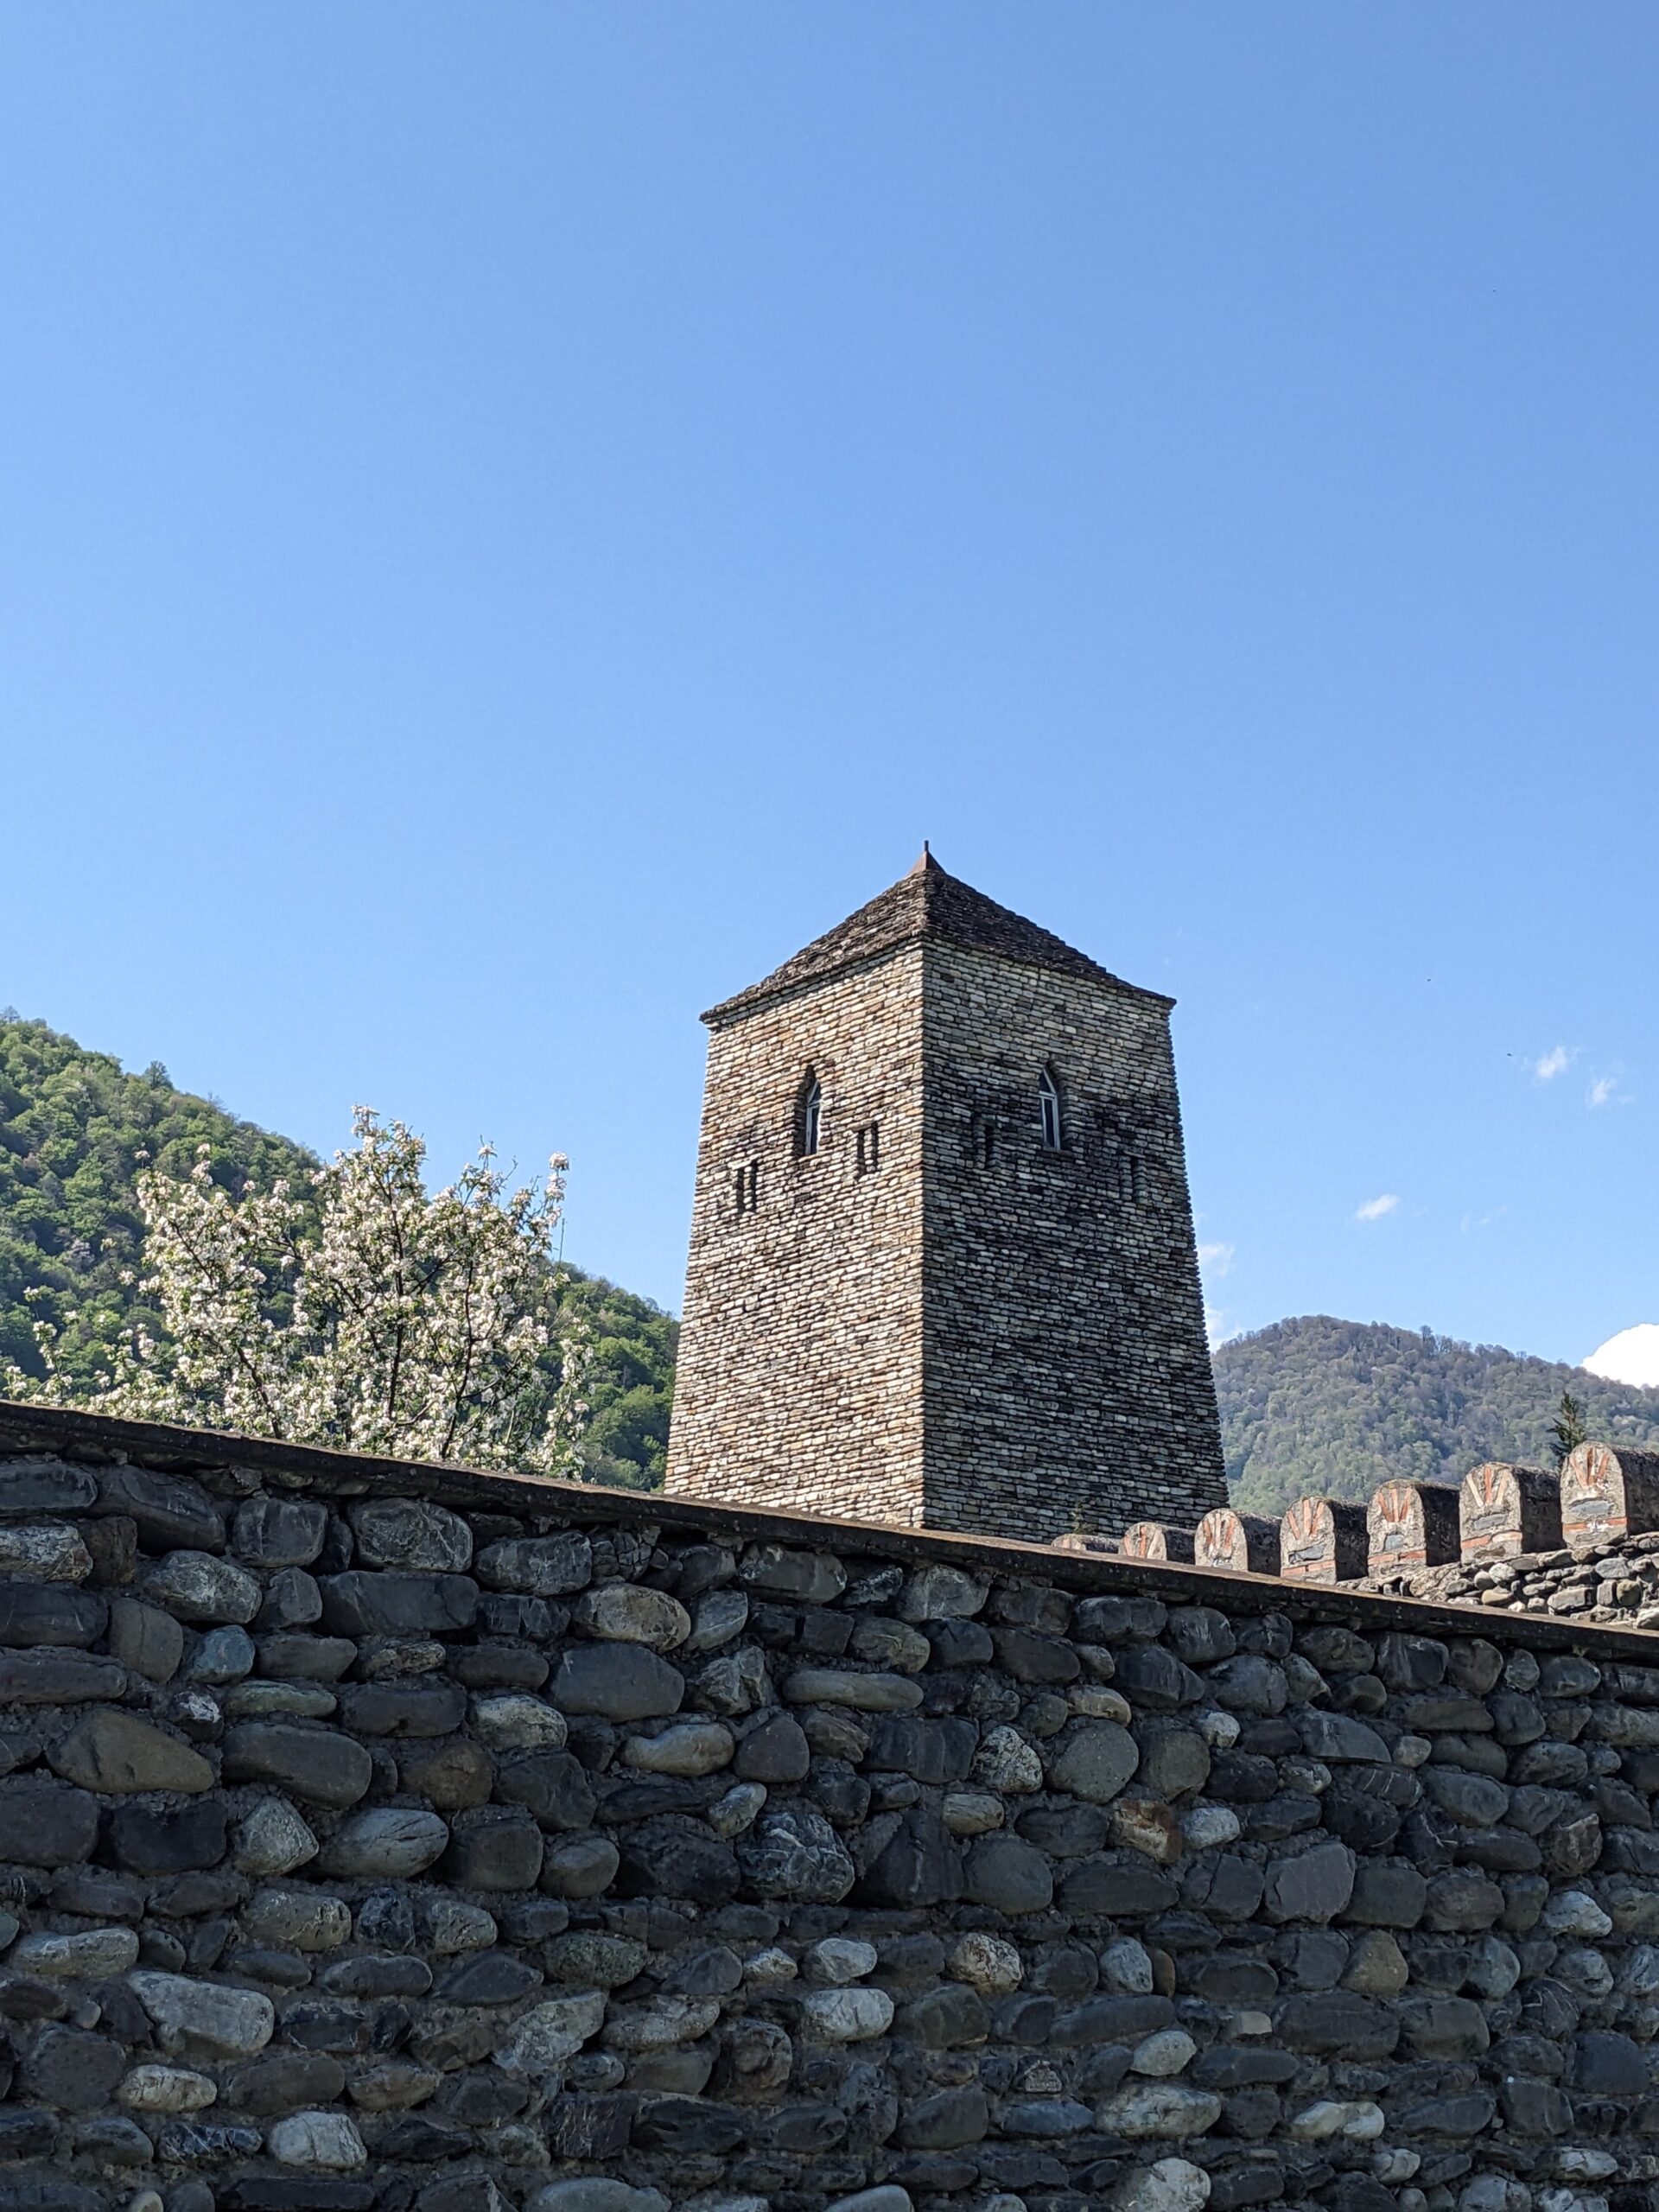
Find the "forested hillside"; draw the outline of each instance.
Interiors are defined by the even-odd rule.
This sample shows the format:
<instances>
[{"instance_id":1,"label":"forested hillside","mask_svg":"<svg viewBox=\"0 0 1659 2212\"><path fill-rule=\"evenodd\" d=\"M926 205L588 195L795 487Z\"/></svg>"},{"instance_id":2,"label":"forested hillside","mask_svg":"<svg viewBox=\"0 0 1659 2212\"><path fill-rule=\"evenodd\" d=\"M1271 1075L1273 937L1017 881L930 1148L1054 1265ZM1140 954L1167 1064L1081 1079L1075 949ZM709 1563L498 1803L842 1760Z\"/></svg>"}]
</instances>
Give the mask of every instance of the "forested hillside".
<instances>
[{"instance_id":1,"label":"forested hillside","mask_svg":"<svg viewBox=\"0 0 1659 2212\"><path fill-rule=\"evenodd\" d=\"M31 1323L38 1316L63 1329L60 1362L85 1380L108 1357L102 1348L142 1313L154 1331L159 1317L143 1306L132 1278L142 1272L143 1226L136 1199L134 1176L143 1155L181 1176L189 1172L202 1141L210 1145L214 1179L234 1189L251 1178L262 1188L281 1175L298 1185L315 1160L305 1149L231 1115L215 1101L178 1091L159 1063L137 1074L124 1072L118 1061L9 1011L0 1014L0 1357L38 1372ZM588 1395L594 1410L584 1443L588 1471L598 1480L639 1487L661 1479L665 1454L677 1323L652 1305L601 1280L576 1276L567 1295L590 1313L597 1344Z\"/></svg>"},{"instance_id":2,"label":"forested hillside","mask_svg":"<svg viewBox=\"0 0 1659 2212\"><path fill-rule=\"evenodd\" d=\"M1582 1404L1589 1433L1596 1438L1659 1445L1659 1393L1605 1382L1579 1368L1419 1332L1314 1316L1287 1320L1219 1347L1214 1362L1228 1471L1236 1505L1276 1514L1305 1493L1362 1501L1382 1481L1395 1478L1453 1483L1485 1459L1551 1465L1550 1432L1563 1390Z\"/></svg>"}]
</instances>

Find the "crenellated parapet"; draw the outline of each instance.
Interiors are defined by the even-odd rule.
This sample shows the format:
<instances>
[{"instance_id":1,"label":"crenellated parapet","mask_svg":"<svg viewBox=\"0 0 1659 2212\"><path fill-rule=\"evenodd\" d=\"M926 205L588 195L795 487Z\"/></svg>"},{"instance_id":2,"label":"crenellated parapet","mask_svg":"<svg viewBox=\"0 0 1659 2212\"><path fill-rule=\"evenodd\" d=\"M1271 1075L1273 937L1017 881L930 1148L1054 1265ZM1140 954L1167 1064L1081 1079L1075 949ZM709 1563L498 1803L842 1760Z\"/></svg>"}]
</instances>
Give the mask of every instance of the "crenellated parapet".
<instances>
[{"instance_id":1,"label":"crenellated parapet","mask_svg":"<svg viewBox=\"0 0 1659 2212\"><path fill-rule=\"evenodd\" d=\"M1560 1547L1562 1541L1560 1493L1558 1478L1543 1471L1502 1462L1488 1462L1474 1468L1463 1480L1459 1502L1462 1556L1465 1560L1487 1552L1499 1556L1538 1553Z\"/></svg>"},{"instance_id":2,"label":"crenellated parapet","mask_svg":"<svg viewBox=\"0 0 1659 2212\"><path fill-rule=\"evenodd\" d=\"M1461 1559L1461 1521L1459 1495L1446 1486L1403 1481L1384 1483L1373 1495L1367 1510L1368 1575L1380 1577L1407 1570L1452 1564Z\"/></svg>"},{"instance_id":3,"label":"crenellated parapet","mask_svg":"<svg viewBox=\"0 0 1659 2212\"><path fill-rule=\"evenodd\" d=\"M1279 1572L1281 1549L1281 1523L1275 1518L1239 1513L1230 1508L1217 1508L1199 1521L1194 1537L1195 1564L1230 1572L1251 1572L1275 1576Z\"/></svg>"},{"instance_id":4,"label":"crenellated parapet","mask_svg":"<svg viewBox=\"0 0 1659 2212\"><path fill-rule=\"evenodd\" d=\"M1141 1520L1129 1524L1120 1541L1118 1550L1124 1556L1162 1562L1195 1563L1194 1533L1173 1525Z\"/></svg>"},{"instance_id":5,"label":"crenellated parapet","mask_svg":"<svg viewBox=\"0 0 1659 2212\"><path fill-rule=\"evenodd\" d=\"M1659 1529L1659 1455L1600 1443L1585 1443L1570 1452L1560 1471L1560 1511L1563 1538L1569 1544L1624 1536Z\"/></svg>"},{"instance_id":6,"label":"crenellated parapet","mask_svg":"<svg viewBox=\"0 0 1659 2212\"><path fill-rule=\"evenodd\" d=\"M1494 1460L1472 1468L1459 1485L1395 1479L1381 1484L1366 1505L1311 1496L1298 1500L1278 1519L1217 1507L1191 1529L1166 1522L1137 1522L1119 1541L1121 1553L1139 1559L1277 1577L1286 1581L1390 1589L1446 1602L1469 1599L1487 1606L1659 1625L1659 1454L1593 1441L1573 1450L1558 1472Z\"/></svg>"},{"instance_id":7,"label":"crenellated parapet","mask_svg":"<svg viewBox=\"0 0 1659 2212\"><path fill-rule=\"evenodd\" d=\"M1365 1509L1351 1503L1310 1497L1297 1501L1284 1516L1281 1529L1280 1573L1283 1579L1323 1583L1362 1580L1367 1567Z\"/></svg>"}]
</instances>

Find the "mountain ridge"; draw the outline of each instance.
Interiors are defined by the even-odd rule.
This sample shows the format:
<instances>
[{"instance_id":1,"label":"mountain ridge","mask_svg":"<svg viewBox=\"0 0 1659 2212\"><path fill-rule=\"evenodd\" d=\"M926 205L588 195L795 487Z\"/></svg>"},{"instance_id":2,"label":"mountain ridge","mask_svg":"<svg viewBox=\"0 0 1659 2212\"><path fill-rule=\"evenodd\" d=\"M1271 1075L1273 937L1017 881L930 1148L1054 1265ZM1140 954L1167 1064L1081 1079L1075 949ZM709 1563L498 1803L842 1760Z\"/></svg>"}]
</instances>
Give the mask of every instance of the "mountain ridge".
<instances>
[{"instance_id":1,"label":"mountain ridge","mask_svg":"<svg viewBox=\"0 0 1659 2212\"><path fill-rule=\"evenodd\" d=\"M1212 1355L1230 1485L1236 1506L1260 1513L1281 1513L1300 1496L1315 1494L1363 1503L1382 1481L1399 1478L1456 1484L1471 1467L1491 1459L1548 1466L1553 1463L1551 1430L1564 1390L1580 1402L1591 1435L1606 1441L1659 1447L1659 1390L1612 1382L1575 1365L1421 1331L1309 1314L1288 1319L1222 1344Z\"/></svg>"}]
</instances>

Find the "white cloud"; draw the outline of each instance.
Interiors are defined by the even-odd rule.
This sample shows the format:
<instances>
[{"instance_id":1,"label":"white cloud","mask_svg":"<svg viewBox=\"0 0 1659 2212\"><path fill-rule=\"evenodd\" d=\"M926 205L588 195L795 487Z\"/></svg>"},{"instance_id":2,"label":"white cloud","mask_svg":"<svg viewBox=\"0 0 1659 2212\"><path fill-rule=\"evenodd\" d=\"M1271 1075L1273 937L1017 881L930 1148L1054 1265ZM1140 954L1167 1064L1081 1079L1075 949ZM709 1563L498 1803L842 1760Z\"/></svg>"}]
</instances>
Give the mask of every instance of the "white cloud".
<instances>
[{"instance_id":1,"label":"white cloud","mask_svg":"<svg viewBox=\"0 0 1659 2212\"><path fill-rule=\"evenodd\" d=\"M1198 1247L1198 1257L1201 1268L1211 1280L1219 1281L1230 1274L1236 1254L1236 1248L1225 1243L1200 1243Z\"/></svg>"},{"instance_id":2,"label":"white cloud","mask_svg":"<svg viewBox=\"0 0 1659 2212\"><path fill-rule=\"evenodd\" d=\"M1369 1223L1380 1219L1395 1211L1401 1202L1396 1194L1384 1193L1362 1203L1356 1210L1355 1220Z\"/></svg>"},{"instance_id":3,"label":"white cloud","mask_svg":"<svg viewBox=\"0 0 1659 2212\"><path fill-rule=\"evenodd\" d=\"M1540 1083L1548 1083L1567 1071L1575 1055L1563 1044L1558 1044L1531 1065L1535 1080Z\"/></svg>"},{"instance_id":4,"label":"white cloud","mask_svg":"<svg viewBox=\"0 0 1659 2212\"><path fill-rule=\"evenodd\" d=\"M1233 1326L1231 1315L1223 1309L1206 1304L1205 1310L1205 1319L1208 1344L1212 1351L1236 1332Z\"/></svg>"},{"instance_id":5,"label":"white cloud","mask_svg":"<svg viewBox=\"0 0 1659 2212\"><path fill-rule=\"evenodd\" d=\"M1642 1322L1618 1332L1582 1361L1583 1369L1603 1378L1639 1387L1659 1387L1659 1325Z\"/></svg>"},{"instance_id":6,"label":"white cloud","mask_svg":"<svg viewBox=\"0 0 1659 2212\"><path fill-rule=\"evenodd\" d=\"M1610 1076L1594 1078L1586 1094L1586 1105L1592 1109L1604 1106L1612 1099L1617 1090L1617 1079Z\"/></svg>"}]
</instances>

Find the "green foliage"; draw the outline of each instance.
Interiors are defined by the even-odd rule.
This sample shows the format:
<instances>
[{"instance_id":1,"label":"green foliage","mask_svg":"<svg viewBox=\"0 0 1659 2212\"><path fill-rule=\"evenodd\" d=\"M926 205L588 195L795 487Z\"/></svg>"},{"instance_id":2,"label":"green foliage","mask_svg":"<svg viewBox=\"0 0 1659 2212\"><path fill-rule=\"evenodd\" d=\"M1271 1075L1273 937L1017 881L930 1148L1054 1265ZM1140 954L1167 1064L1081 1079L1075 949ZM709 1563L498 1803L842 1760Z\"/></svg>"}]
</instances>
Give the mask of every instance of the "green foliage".
<instances>
[{"instance_id":1,"label":"green foliage","mask_svg":"<svg viewBox=\"0 0 1659 2212\"><path fill-rule=\"evenodd\" d=\"M144 1230L135 1184L145 1157L175 1177L187 1177L205 1143L214 1183L234 1192L251 1179L261 1189L284 1175L301 1184L316 1160L302 1148L232 1116L213 1102L176 1090L159 1063L140 1074L126 1074L113 1057L88 1052L37 1021L0 1014L0 1357L38 1376L42 1370L31 1326L37 1318L60 1330L59 1365L89 1388L124 1325L142 1318L155 1330L160 1320L124 1278L140 1271Z\"/></svg>"},{"instance_id":2,"label":"green foliage","mask_svg":"<svg viewBox=\"0 0 1659 2212\"><path fill-rule=\"evenodd\" d=\"M1589 1436L1659 1448L1659 1389L1640 1389L1605 1381L1576 1368L1421 1332L1315 1316L1287 1320L1219 1347L1214 1363L1232 1502L1242 1510L1276 1515L1306 1493L1363 1503L1383 1480L1398 1478L1454 1484L1484 1459L1504 1459L1537 1465L1552 1465L1561 1401L1570 1389Z\"/></svg>"},{"instance_id":3,"label":"green foliage","mask_svg":"<svg viewBox=\"0 0 1659 2212\"><path fill-rule=\"evenodd\" d=\"M588 1478L617 1487L658 1488L664 1476L678 1322L647 1300L620 1289L603 1279L574 1274L564 1297L588 1317L594 1334L586 1377L586 1395L593 1411L582 1442Z\"/></svg>"},{"instance_id":4,"label":"green foliage","mask_svg":"<svg viewBox=\"0 0 1659 2212\"><path fill-rule=\"evenodd\" d=\"M0 1013L0 1365L10 1359L33 1375L42 1372L32 1329L37 1318L60 1330L57 1364L89 1394L121 1333L136 1320L163 1337L160 1314L139 1295L144 1232L135 1180L146 1157L174 1176L186 1179L205 1142L214 1182L234 1194L250 1181L260 1191L283 1177L302 1192L318 1161L302 1147L231 1116L213 1101L177 1091L160 1064L130 1075L112 1057L87 1051L41 1023ZM594 1480L652 1488L664 1475L677 1324L648 1301L573 1271L566 1295L592 1323L596 1342L585 1389L594 1414L583 1440L584 1470Z\"/></svg>"}]
</instances>

